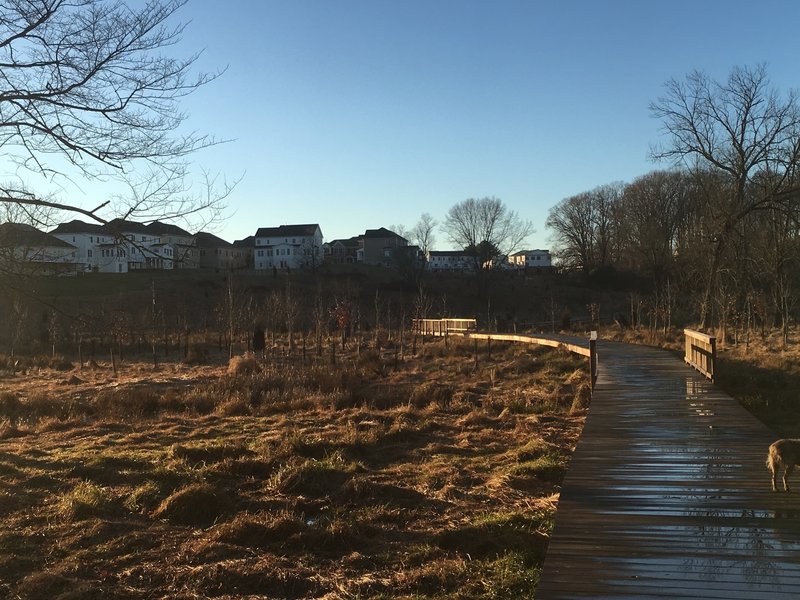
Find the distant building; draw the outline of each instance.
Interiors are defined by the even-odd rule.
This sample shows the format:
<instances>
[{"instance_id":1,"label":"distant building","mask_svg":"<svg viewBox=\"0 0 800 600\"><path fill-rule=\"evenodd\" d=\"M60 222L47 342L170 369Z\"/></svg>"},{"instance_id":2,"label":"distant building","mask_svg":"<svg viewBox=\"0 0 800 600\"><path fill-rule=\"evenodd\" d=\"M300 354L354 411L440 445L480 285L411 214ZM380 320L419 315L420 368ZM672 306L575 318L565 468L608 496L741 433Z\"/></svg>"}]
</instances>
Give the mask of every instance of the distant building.
<instances>
[{"instance_id":1,"label":"distant building","mask_svg":"<svg viewBox=\"0 0 800 600\"><path fill-rule=\"evenodd\" d=\"M100 245L109 243L113 240L113 236L108 235L101 224L92 224L77 220L73 220L66 223L59 224L50 234L63 241L71 244L77 248L75 261L79 271L91 271L99 258L97 254Z\"/></svg>"},{"instance_id":2,"label":"distant building","mask_svg":"<svg viewBox=\"0 0 800 600\"><path fill-rule=\"evenodd\" d=\"M322 248L323 244L323 238L321 230L318 224L300 224L296 225L282 225L278 227L267 227L258 229L254 237L255 241L254 250L254 264L256 270L313 268L321 263L323 256Z\"/></svg>"},{"instance_id":3,"label":"distant building","mask_svg":"<svg viewBox=\"0 0 800 600\"><path fill-rule=\"evenodd\" d=\"M432 271L445 271L454 272L473 271L476 265L474 256L462 250L457 251L428 251L426 258L427 263L426 268Z\"/></svg>"},{"instance_id":4,"label":"distant building","mask_svg":"<svg viewBox=\"0 0 800 600\"><path fill-rule=\"evenodd\" d=\"M199 260L199 266L202 268L225 269L236 269L246 267L246 263L245 250L212 234L204 232L199 232L194 237Z\"/></svg>"},{"instance_id":5,"label":"distant building","mask_svg":"<svg viewBox=\"0 0 800 600\"><path fill-rule=\"evenodd\" d=\"M361 236L356 236L346 239L338 239L327 242L323 245L324 256L326 261L335 264L353 264L358 262L359 249L361 246Z\"/></svg>"},{"instance_id":6,"label":"distant building","mask_svg":"<svg viewBox=\"0 0 800 600\"><path fill-rule=\"evenodd\" d=\"M357 261L370 265L391 266L393 262L393 257L396 249L408 246L408 241L400 235L382 227L378 229L370 229L366 230L363 236L359 236L360 242L360 247L357 254Z\"/></svg>"},{"instance_id":7,"label":"distant building","mask_svg":"<svg viewBox=\"0 0 800 600\"><path fill-rule=\"evenodd\" d=\"M254 268L254 260L255 252L254 248L255 244L255 236L249 236L243 239L234 241L233 246L242 253L241 258L245 268Z\"/></svg>"},{"instance_id":8,"label":"distant building","mask_svg":"<svg viewBox=\"0 0 800 600\"><path fill-rule=\"evenodd\" d=\"M77 261L78 247L26 224L10 223L1 223L0 228L0 265L6 270L13 272L32 272L51 274L75 274L80 267Z\"/></svg>"},{"instance_id":9,"label":"distant building","mask_svg":"<svg viewBox=\"0 0 800 600\"><path fill-rule=\"evenodd\" d=\"M520 251L509 255L508 260L509 264L515 268L548 268L552 267L551 256L549 250L543 250L537 249L533 250Z\"/></svg>"},{"instance_id":10,"label":"distant building","mask_svg":"<svg viewBox=\"0 0 800 600\"><path fill-rule=\"evenodd\" d=\"M159 239L158 244L168 246L171 250L169 255L172 268L183 269L199 268L200 264L198 251L195 245L195 236L183 229L175 225L154 221L146 226L147 231ZM165 255L160 258L166 259ZM160 251L156 252L161 255Z\"/></svg>"}]
</instances>

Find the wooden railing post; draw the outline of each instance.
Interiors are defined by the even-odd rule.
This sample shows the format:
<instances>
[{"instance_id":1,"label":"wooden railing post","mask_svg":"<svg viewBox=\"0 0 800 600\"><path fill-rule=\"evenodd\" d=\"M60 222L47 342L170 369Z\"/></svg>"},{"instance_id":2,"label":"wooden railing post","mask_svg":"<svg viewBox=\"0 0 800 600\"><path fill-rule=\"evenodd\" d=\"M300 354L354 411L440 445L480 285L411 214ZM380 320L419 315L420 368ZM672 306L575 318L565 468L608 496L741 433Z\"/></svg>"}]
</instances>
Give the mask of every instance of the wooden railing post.
<instances>
[{"instance_id":1,"label":"wooden railing post","mask_svg":"<svg viewBox=\"0 0 800 600\"><path fill-rule=\"evenodd\" d=\"M589 359L590 361L590 371L591 389L594 390L596 382L598 371L598 360L596 346L596 339L590 339L589 343L590 355Z\"/></svg>"},{"instance_id":2,"label":"wooden railing post","mask_svg":"<svg viewBox=\"0 0 800 600\"><path fill-rule=\"evenodd\" d=\"M713 382L715 381L716 349L716 338L700 332L689 329L684 329L685 341L685 354L684 361L693 367Z\"/></svg>"}]
</instances>

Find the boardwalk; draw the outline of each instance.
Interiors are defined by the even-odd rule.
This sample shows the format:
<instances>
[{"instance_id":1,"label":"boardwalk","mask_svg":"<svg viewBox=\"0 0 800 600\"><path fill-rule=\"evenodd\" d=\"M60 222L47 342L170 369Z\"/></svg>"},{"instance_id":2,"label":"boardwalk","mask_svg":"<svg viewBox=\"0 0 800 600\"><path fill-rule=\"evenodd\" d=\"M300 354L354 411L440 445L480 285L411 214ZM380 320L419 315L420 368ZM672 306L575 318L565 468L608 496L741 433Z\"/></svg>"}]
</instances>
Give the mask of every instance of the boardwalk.
<instances>
[{"instance_id":1,"label":"boardwalk","mask_svg":"<svg viewBox=\"0 0 800 600\"><path fill-rule=\"evenodd\" d=\"M766 450L774 435L729 397L683 364L680 358L656 349L603 342L599 343L600 373L585 428L564 482L554 530L537 593L537 600L580 598L714 598L719 599L800 598L800 493L776 494L769 490L769 474L764 465ZM794 484L800 492L800 472Z\"/></svg>"}]
</instances>

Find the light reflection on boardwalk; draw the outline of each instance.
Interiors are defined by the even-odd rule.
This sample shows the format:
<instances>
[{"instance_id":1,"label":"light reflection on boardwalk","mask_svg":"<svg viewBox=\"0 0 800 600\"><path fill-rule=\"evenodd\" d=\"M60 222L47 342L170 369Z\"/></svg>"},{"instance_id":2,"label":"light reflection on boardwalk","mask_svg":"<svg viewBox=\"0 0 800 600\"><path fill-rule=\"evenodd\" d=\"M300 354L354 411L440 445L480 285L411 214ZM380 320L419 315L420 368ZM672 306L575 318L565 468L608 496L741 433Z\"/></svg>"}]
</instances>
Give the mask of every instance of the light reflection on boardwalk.
<instances>
[{"instance_id":1,"label":"light reflection on boardwalk","mask_svg":"<svg viewBox=\"0 0 800 600\"><path fill-rule=\"evenodd\" d=\"M669 352L638 346L599 342L600 374L584 430L563 485L553 534L536 595L537 600L589 598L713 598L721 599L800 598L800 494L772 493L765 463L766 449L776 436L735 402Z\"/></svg>"}]
</instances>

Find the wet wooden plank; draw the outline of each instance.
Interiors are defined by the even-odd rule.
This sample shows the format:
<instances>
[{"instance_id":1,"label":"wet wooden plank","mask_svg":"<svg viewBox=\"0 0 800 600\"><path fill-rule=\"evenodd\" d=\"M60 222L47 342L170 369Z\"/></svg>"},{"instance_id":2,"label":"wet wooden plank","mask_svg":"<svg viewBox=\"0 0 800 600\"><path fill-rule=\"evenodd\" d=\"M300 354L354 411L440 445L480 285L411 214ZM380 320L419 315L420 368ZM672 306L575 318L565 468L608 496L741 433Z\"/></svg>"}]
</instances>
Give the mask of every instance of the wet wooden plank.
<instances>
[{"instance_id":1,"label":"wet wooden plank","mask_svg":"<svg viewBox=\"0 0 800 600\"><path fill-rule=\"evenodd\" d=\"M777 437L734 401L668 351L601 341L598 345L601 368L585 427L564 482L555 525L536 596L539 600L599 598L774 598L800 598L800 496L771 492L765 462L767 446Z\"/></svg>"}]
</instances>

